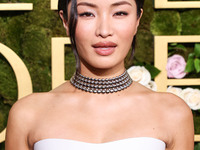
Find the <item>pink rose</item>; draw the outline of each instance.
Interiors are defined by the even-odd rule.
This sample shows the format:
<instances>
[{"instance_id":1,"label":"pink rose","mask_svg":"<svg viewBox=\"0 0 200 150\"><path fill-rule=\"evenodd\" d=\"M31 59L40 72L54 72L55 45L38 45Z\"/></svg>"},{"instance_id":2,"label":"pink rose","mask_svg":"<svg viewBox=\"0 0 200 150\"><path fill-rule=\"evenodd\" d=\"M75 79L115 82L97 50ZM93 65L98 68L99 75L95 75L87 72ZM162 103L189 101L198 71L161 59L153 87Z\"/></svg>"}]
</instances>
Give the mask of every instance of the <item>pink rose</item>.
<instances>
[{"instance_id":1,"label":"pink rose","mask_svg":"<svg viewBox=\"0 0 200 150\"><path fill-rule=\"evenodd\" d=\"M167 76L170 78L178 78L178 79L182 78L187 74L183 71L185 71L186 64L185 60L182 56L178 55L174 55L168 58L166 69L167 71Z\"/></svg>"}]
</instances>

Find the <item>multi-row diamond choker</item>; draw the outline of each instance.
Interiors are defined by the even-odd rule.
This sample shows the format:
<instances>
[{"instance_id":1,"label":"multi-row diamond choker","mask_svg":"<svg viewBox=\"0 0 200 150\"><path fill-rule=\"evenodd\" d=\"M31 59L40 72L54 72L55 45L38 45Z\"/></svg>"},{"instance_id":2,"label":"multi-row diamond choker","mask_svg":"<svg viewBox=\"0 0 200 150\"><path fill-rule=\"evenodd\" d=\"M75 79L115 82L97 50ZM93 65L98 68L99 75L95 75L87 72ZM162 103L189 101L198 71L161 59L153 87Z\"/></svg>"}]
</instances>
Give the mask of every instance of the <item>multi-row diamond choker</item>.
<instances>
[{"instance_id":1,"label":"multi-row diamond choker","mask_svg":"<svg viewBox=\"0 0 200 150\"><path fill-rule=\"evenodd\" d=\"M102 94L109 93L117 92L125 89L131 85L133 81L132 80L126 70L124 73L119 76L107 79L98 79L86 77L81 74L77 72L74 74L70 80L71 84L77 88L87 92L94 93Z\"/></svg>"}]
</instances>

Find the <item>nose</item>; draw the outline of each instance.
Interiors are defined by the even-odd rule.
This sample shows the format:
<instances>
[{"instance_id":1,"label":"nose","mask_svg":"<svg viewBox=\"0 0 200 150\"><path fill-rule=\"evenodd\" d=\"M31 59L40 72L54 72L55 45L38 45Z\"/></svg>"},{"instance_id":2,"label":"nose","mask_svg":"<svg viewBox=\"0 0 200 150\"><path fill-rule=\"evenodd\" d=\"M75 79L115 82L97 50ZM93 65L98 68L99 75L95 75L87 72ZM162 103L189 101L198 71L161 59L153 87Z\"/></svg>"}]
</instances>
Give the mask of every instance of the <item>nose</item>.
<instances>
[{"instance_id":1,"label":"nose","mask_svg":"<svg viewBox=\"0 0 200 150\"><path fill-rule=\"evenodd\" d=\"M96 27L96 36L104 38L108 37L113 35L112 23L110 19L111 18L109 18L106 16L102 16L102 17L98 19Z\"/></svg>"}]
</instances>

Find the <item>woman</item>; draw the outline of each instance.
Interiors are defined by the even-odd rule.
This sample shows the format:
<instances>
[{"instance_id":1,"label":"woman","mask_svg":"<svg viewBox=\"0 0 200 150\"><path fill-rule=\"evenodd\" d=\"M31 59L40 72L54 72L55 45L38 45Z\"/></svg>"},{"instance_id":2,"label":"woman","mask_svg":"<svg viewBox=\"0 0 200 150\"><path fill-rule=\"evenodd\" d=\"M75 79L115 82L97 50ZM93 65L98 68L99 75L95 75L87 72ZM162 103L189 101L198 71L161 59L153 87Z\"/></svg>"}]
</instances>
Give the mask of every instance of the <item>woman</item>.
<instances>
[{"instance_id":1,"label":"woman","mask_svg":"<svg viewBox=\"0 0 200 150\"><path fill-rule=\"evenodd\" d=\"M190 110L183 100L171 94L154 92L131 80L124 68L124 60L131 46L135 36L139 22L143 12L142 8L143 2L140 0L76 0L59 0L59 13L67 33L70 37L77 62L77 71L71 79L57 88L47 93L36 93L22 99L15 103L10 112L7 129L6 142L6 150L77 150L81 149L88 150L106 150L110 149L125 150L166 150L193 150L193 145L194 139L192 114Z\"/></svg>"}]
</instances>

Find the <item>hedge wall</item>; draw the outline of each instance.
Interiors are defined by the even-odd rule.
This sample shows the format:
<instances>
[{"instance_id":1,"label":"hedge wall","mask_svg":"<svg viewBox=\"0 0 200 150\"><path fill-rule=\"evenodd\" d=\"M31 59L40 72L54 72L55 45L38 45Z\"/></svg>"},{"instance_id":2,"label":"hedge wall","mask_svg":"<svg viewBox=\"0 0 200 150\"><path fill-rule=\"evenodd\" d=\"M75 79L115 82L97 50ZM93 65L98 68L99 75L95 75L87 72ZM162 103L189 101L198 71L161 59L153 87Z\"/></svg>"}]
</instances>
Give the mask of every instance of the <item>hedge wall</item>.
<instances>
[{"instance_id":1,"label":"hedge wall","mask_svg":"<svg viewBox=\"0 0 200 150\"><path fill-rule=\"evenodd\" d=\"M12 12L4 11L0 11L0 42L11 48L25 63L30 73L32 79L34 92L43 92L51 90L51 37L62 37L66 36L57 12L50 10L50 0L0 0L0 3L9 2L29 2L33 3L34 7L33 11L16 11ZM153 35L200 35L200 9L180 9L154 10L152 0L145 0L144 12L138 32L135 56L133 60L126 60L126 67L139 63L154 64L154 50ZM9 109L16 100L17 98L17 85L15 76L9 64L0 53L0 131L5 128ZM66 67L66 79L69 79L75 69L75 61L72 53L70 47L66 47L65 59ZM195 120L195 132L200 134L200 116L198 112L194 112ZM4 150L4 143L0 143L0 150ZM200 75L192 75L197 77Z\"/></svg>"}]
</instances>

